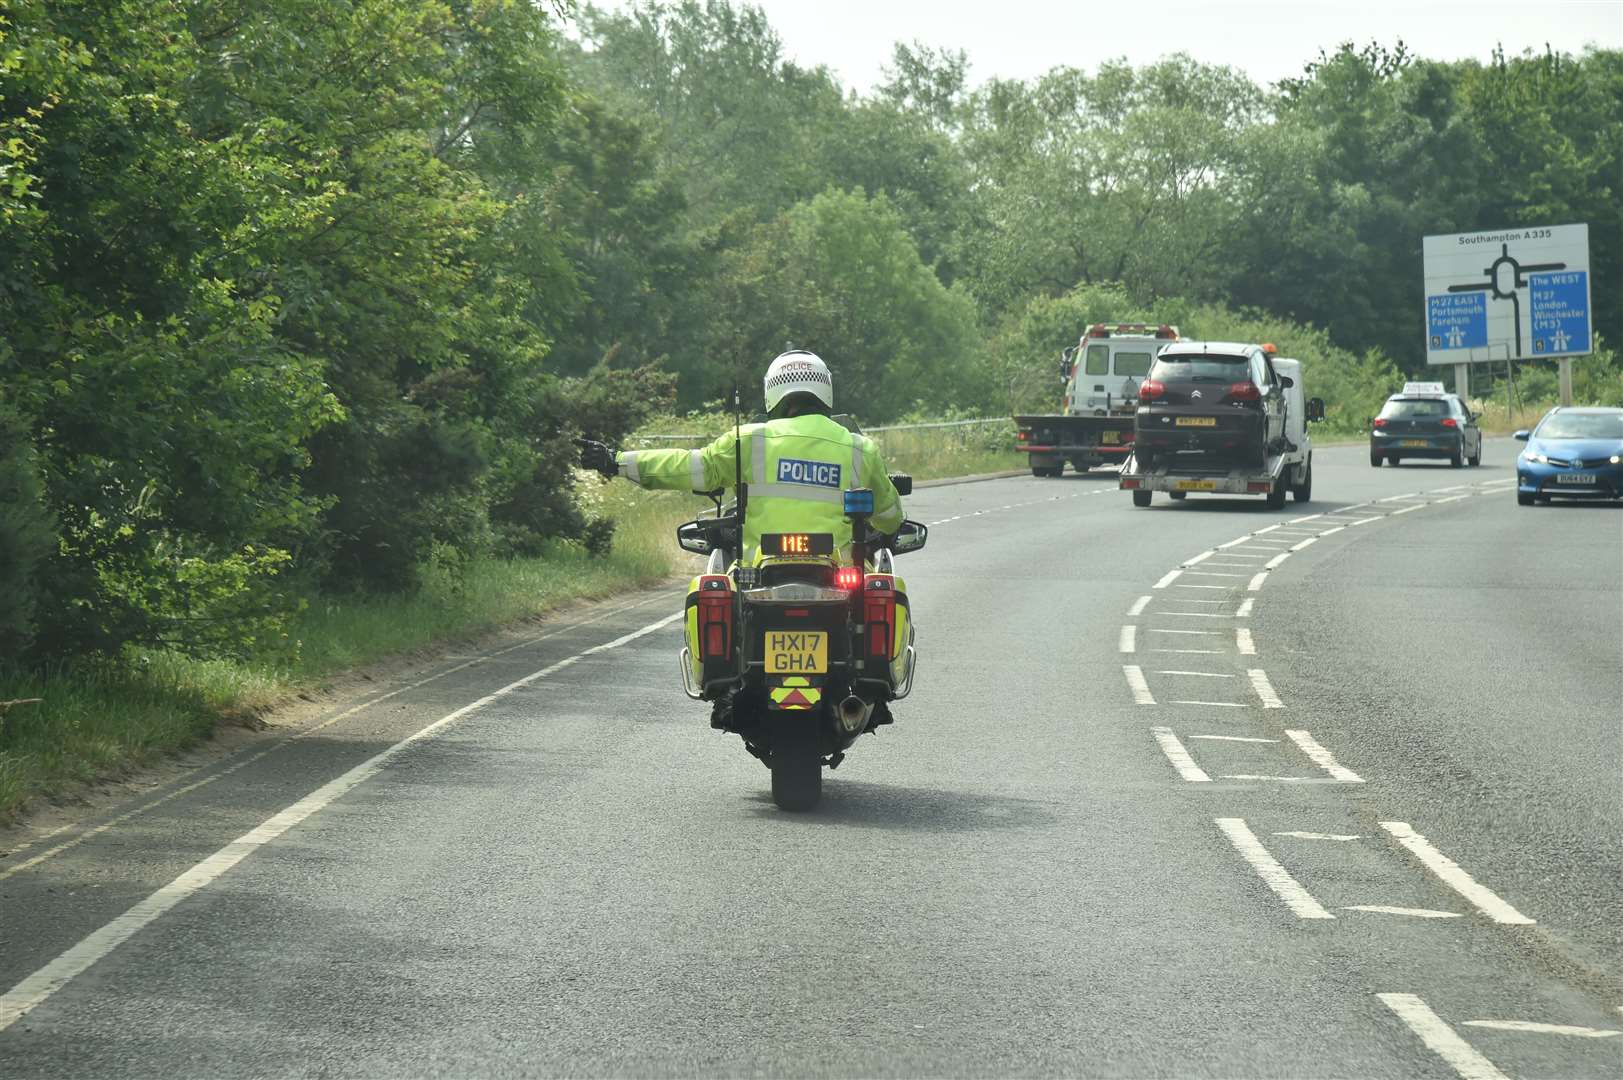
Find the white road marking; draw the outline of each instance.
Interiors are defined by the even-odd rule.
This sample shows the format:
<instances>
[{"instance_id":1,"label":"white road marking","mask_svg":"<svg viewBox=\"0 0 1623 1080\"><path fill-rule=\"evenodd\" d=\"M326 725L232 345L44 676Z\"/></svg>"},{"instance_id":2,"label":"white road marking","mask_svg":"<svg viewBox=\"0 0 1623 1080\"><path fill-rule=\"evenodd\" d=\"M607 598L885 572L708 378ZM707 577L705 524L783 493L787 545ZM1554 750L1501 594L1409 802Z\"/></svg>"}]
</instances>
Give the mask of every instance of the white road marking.
<instances>
[{"instance_id":1,"label":"white road marking","mask_svg":"<svg viewBox=\"0 0 1623 1080\"><path fill-rule=\"evenodd\" d=\"M1270 744L1279 742L1277 740L1268 738L1222 735L1194 735L1189 738L1218 741L1228 741L1252 743L1265 743Z\"/></svg>"},{"instance_id":2,"label":"white road marking","mask_svg":"<svg viewBox=\"0 0 1623 1080\"><path fill-rule=\"evenodd\" d=\"M1136 665L1124 665L1123 670L1132 692L1136 704L1143 705L1152 705L1156 704L1145 679L1141 668Z\"/></svg>"},{"instance_id":3,"label":"white road marking","mask_svg":"<svg viewBox=\"0 0 1623 1080\"><path fill-rule=\"evenodd\" d=\"M1270 570L1277 568L1290 557L1291 552L1283 552L1273 557L1265 563L1265 569Z\"/></svg>"},{"instance_id":4,"label":"white road marking","mask_svg":"<svg viewBox=\"0 0 1623 1080\"><path fill-rule=\"evenodd\" d=\"M1423 503L1418 503L1393 512L1391 516L1399 516L1399 515L1425 508L1427 504Z\"/></svg>"},{"instance_id":5,"label":"white road marking","mask_svg":"<svg viewBox=\"0 0 1623 1080\"><path fill-rule=\"evenodd\" d=\"M1444 911L1433 909L1423 909L1381 905L1347 905L1342 909L1374 913L1397 915L1421 918L1458 918L1463 917L1460 913Z\"/></svg>"},{"instance_id":6,"label":"white road marking","mask_svg":"<svg viewBox=\"0 0 1623 1080\"><path fill-rule=\"evenodd\" d=\"M1149 651L1159 653L1182 654L1222 655L1221 650L1194 649L1153 649Z\"/></svg>"},{"instance_id":7,"label":"white road marking","mask_svg":"<svg viewBox=\"0 0 1623 1080\"><path fill-rule=\"evenodd\" d=\"M1196 764L1190 754L1169 728L1163 727L1151 728L1153 735L1171 764L1185 781L1194 782L1211 782L1210 776Z\"/></svg>"},{"instance_id":8,"label":"white road marking","mask_svg":"<svg viewBox=\"0 0 1623 1080\"><path fill-rule=\"evenodd\" d=\"M1182 573L1181 569L1175 569L1170 571L1151 587L1155 589L1162 589L1175 580Z\"/></svg>"},{"instance_id":9,"label":"white road marking","mask_svg":"<svg viewBox=\"0 0 1623 1080\"><path fill-rule=\"evenodd\" d=\"M1328 785L1340 782L1326 777L1314 777L1288 776L1265 774L1223 774L1222 779L1250 781L1266 781L1300 785Z\"/></svg>"},{"instance_id":10,"label":"white road marking","mask_svg":"<svg viewBox=\"0 0 1623 1080\"><path fill-rule=\"evenodd\" d=\"M1188 576L1213 576L1227 578L1243 578L1247 575L1225 572L1203 571L1190 571Z\"/></svg>"},{"instance_id":11,"label":"white road marking","mask_svg":"<svg viewBox=\"0 0 1623 1080\"><path fill-rule=\"evenodd\" d=\"M1293 524L1299 523L1305 521L1314 520L1325 516L1323 512L1302 516L1288 520L1288 523Z\"/></svg>"},{"instance_id":12,"label":"white road marking","mask_svg":"<svg viewBox=\"0 0 1623 1080\"><path fill-rule=\"evenodd\" d=\"M1376 996L1389 1008L1435 1053L1445 1061L1464 1080L1510 1080L1494 1064L1459 1036L1418 995L1402 993L1383 993Z\"/></svg>"},{"instance_id":13,"label":"white road marking","mask_svg":"<svg viewBox=\"0 0 1623 1080\"><path fill-rule=\"evenodd\" d=\"M1350 522L1348 527L1352 527L1359 526L1380 520L1383 515L1366 517Z\"/></svg>"},{"instance_id":14,"label":"white road marking","mask_svg":"<svg viewBox=\"0 0 1623 1080\"><path fill-rule=\"evenodd\" d=\"M1129 610L1128 616L1136 616L1141 614L1151 601L1153 597L1146 595L1138 598Z\"/></svg>"},{"instance_id":15,"label":"white road marking","mask_svg":"<svg viewBox=\"0 0 1623 1080\"><path fill-rule=\"evenodd\" d=\"M1164 611L1151 613L1152 615L1159 616L1196 617L1213 618L1227 618L1231 617L1222 613L1196 612L1180 611Z\"/></svg>"},{"instance_id":16,"label":"white road marking","mask_svg":"<svg viewBox=\"0 0 1623 1080\"><path fill-rule=\"evenodd\" d=\"M1293 552L1300 551L1317 542L1318 537L1309 537L1292 546L1290 550Z\"/></svg>"},{"instance_id":17,"label":"white road marking","mask_svg":"<svg viewBox=\"0 0 1623 1080\"><path fill-rule=\"evenodd\" d=\"M1267 570L1254 575L1248 584L1248 591L1259 591L1267 576Z\"/></svg>"},{"instance_id":18,"label":"white road marking","mask_svg":"<svg viewBox=\"0 0 1623 1080\"><path fill-rule=\"evenodd\" d=\"M1408 493L1387 497L1375 501L1380 504L1414 499L1420 496L1419 492Z\"/></svg>"},{"instance_id":19,"label":"white road marking","mask_svg":"<svg viewBox=\"0 0 1623 1080\"><path fill-rule=\"evenodd\" d=\"M1246 704L1242 703L1209 701L1201 700L1174 700L1169 703L1179 705L1239 708L1249 708Z\"/></svg>"},{"instance_id":20,"label":"white road marking","mask_svg":"<svg viewBox=\"0 0 1623 1080\"><path fill-rule=\"evenodd\" d=\"M1380 825L1446 884L1475 906L1481 913L1498 923L1510 925L1530 925L1536 921L1525 916L1486 887L1477 882L1452 860L1442 854L1423 836L1415 831L1407 822L1383 821Z\"/></svg>"},{"instance_id":21,"label":"white road marking","mask_svg":"<svg viewBox=\"0 0 1623 1080\"><path fill-rule=\"evenodd\" d=\"M1260 535L1275 531L1281 528L1281 525L1275 524L1255 531L1252 535Z\"/></svg>"},{"instance_id":22,"label":"white road marking","mask_svg":"<svg viewBox=\"0 0 1623 1080\"><path fill-rule=\"evenodd\" d=\"M1220 632L1216 631L1176 629L1148 628L1148 632L1152 633L1186 635L1209 636L1218 636Z\"/></svg>"},{"instance_id":23,"label":"white road marking","mask_svg":"<svg viewBox=\"0 0 1623 1080\"><path fill-rule=\"evenodd\" d=\"M1209 558L1214 554L1214 550L1206 550L1187 560L1182 565L1186 568L1190 567L1204 561Z\"/></svg>"},{"instance_id":24,"label":"white road marking","mask_svg":"<svg viewBox=\"0 0 1623 1080\"><path fill-rule=\"evenodd\" d=\"M1205 600L1197 598L1180 597L1177 598L1177 602L1187 604L1221 605L1225 605L1232 601L1226 600Z\"/></svg>"},{"instance_id":25,"label":"white road marking","mask_svg":"<svg viewBox=\"0 0 1623 1080\"><path fill-rule=\"evenodd\" d=\"M1592 1038L1605 1038L1620 1035L1623 1031L1612 1029L1600 1029L1580 1026L1509 1020L1475 1020L1463 1022L1465 1026L1520 1032L1561 1035Z\"/></svg>"},{"instance_id":26,"label":"white road marking","mask_svg":"<svg viewBox=\"0 0 1623 1080\"><path fill-rule=\"evenodd\" d=\"M1186 589L1223 590L1230 586L1218 585L1191 584L1179 583L1172 586L1177 588Z\"/></svg>"},{"instance_id":27,"label":"white road marking","mask_svg":"<svg viewBox=\"0 0 1623 1080\"><path fill-rule=\"evenodd\" d=\"M1470 486L1469 484L1461 484L1444 487L1441 487L1433 490L1439 493L1456 491L1461 490Z\"/></svg>"},{"instance_id":28,"label":"white road marking","mask_svg":"<svg viewBox=\"0 0 1623 1080\"><path fill-rule=\"evenodd\" d=\"M1335 919L1334 915L1328 911L1302 887L1266 849L1242 818L1216 818L1215 822L1268 887L1301 919Z\"/></svg>"},{"instance_id":29,"label":"white road marking","mask_svg":"<svg viewBox=\"0 0 1623 1080\"><path fill-rule=\"evenodd\" d=\"M1250 629L1238 626L1235 630L1237 651L1242 655L1256 655L1256 647Z\"/></svg>"},{"instance_id":30,"label":"white road marking","mask_svg":"<svg viewBox=\"0 0 1623 1080\"><path fill-rule=\"evenodd\" d=\"M302 798L195 865L46 964L0 996L0 1032L10 1026L158 918L211 883L266 844L322 810L383 769L395 756L458 720L519 689L573 665L587 657L614 649L682 620L683 615L678 613L542 668L444 716L390 746Z\"/></svg>"},{"instance_id":31,"label":"white road marking","mask_svg":"<svg viewBox=\"0 0 1623 1080\"><path fill-rule=\"evenodd\" d=\"M1125 625L1120 628L1118 647L1121 653L1133 653L1136 648L1136 625Z\"/></svg>"},{"instance_id":32,"label":"white road marking","mask_svg":"<svg viewBox=\"0 0 1623 1080\"><path fill-rule=\"evenodd\" d=\"M1240 605L1235 614L1235 617L1247 617L1252 613L1254 602L1254 598L1246 598Z\"/></svg>"},{"instance_id":33,"label":"white road marking","mask_svg":"<svg viewBox=\"0 0 1623 1080\"><path fill-rule=\"evenodd\" d=\"M1278 547L1288 547L1291 541L1285 539L1252 540L1245 546L1261 546L1269 548Z\"/></svg>"},{"instance_id":34,"label":"white road marking","mask_svg":"<svg viewBox=\"0 0 1623 1080\"><path fill-rule=\"evenodd\" d=\"M1308 731L1286 729L1285 734L1319 767L1336 780L1347 783L1363 783L1362 778L1351 770L1340 765L1329 751L1315 740Z\"/></svg>"},{"instance_id":35,"label":"white road marking","mask_svg":"<svg viewBox=\"0 0 1623 1080\"><path fill-rule=\"evenodd\" d=\"M1274 690L1263 669L1249 669L1247 673L1251 683L1264 708L1284 708L1283 703Z\"/></svg>"},{"instance_id":36,"label":"white road marking","mask_svg":"<svg viewBox=\"0 0 1623 1080\"><path fill-rule=\"evenodd\" d=\"M1252 538L1248 535L1219 545L1218 544L1215 550L1223 550L1247 544Z\"/></svg>"},{"instance_id":37,"label":"white road marking","mask_svg":"<svg viewBox=\"0 0 1623 1080\"><path fill-rule=\"evenodd\" d=\"M1156 674L1166 675L1200 677L1208 677L1230 679L1236 676L1228 674L1182 670L1157 670Z\"/></svg>"},{"instance_id":38,"label":"white road marking","mask_svg":"<svg viewBox=\"0 0 1623 1080\"><path fill-rule=\"evenodd\" d=\"M1361 834L1331 834L1303 831L1278 831L1272 835L1306 839L1336 841L1344 842L1362 839Z\"/></svg>"},{"instance_id":39,"label":"white road marking","mask_svg":"<svg viewBox=\"0 0 1623 1080\"><path fill-rule=\"evenodd\" d=\"M1434 505L1439 505L1462 500L1471 497L1470 492L1465 494L1457 495L1442 499L1434 500Z\"/></svg>"}]
</instances>

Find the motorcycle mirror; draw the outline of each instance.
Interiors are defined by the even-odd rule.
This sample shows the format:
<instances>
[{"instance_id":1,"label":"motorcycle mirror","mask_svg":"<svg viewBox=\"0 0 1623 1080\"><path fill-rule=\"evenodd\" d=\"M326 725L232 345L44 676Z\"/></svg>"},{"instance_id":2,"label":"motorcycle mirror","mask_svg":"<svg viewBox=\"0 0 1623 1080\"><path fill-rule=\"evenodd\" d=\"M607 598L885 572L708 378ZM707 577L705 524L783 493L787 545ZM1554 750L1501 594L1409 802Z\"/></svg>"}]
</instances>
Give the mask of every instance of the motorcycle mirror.
<instances>
[{"instance_id":1,"label":"motorcycle mirror","mask_svg":"<svg viewBox=\"0 0 1623 1080\"><path fill-rule=\"evenodd\" d=\"M905 520L896 532L893 554L898 555L922 549L927 543L928 529L924 524L910 520Z\"/></svg>"},{"instance_id":2,"label":"motorcycle mirror","mask_svg":"<svg viewBox=\"0 0 1623 1080\"><path fill-rule=\"evenodd\" d=\"M913 487L912 476L905 474L892 474L888 477L899 495L906 497L912 494Z\"/></svg>"},{"instance_id":3,"label":"motorcycle mirror","mask_svg":"<svg viewBox=\"0 0 1623 1080\"><path fill-rule=\"evenodd\" d=\"M679 525L676 530L678 544L683 550L702 555L708 555L714 548L704 531L704 525L700 521L694 520Z\"/></svg>"}]
</instances>

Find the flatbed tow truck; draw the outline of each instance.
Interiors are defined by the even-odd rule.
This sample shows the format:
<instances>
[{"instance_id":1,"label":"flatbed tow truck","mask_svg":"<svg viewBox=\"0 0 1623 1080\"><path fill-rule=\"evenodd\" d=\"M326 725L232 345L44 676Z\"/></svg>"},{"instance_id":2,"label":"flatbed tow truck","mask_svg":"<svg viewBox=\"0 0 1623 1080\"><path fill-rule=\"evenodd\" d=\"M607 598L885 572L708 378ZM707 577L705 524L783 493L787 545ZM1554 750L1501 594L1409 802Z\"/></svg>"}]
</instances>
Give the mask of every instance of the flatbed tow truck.
<instances>
[{"instance_id":1,"label":"flatbed tow truck","mask_svg":"<svg viewBox=\"0 0 1623 1080\"><path fill-rule=\"evenodd\" d=\"M1154 491L1164 492L1173 500L1183 500L1190 492L1236 495L1264 495L1269 509L1283 508L1289 495L1299 502L1310 501L1312 488L1312 445L1306 422L1324 419L1324 405L1320 399L1305 399L1299 361L1274 357L1271 364L1280 375L1289 377L1293 385L1287 389L1286 442L1293 448L1266 455L1261 465L1241 465L1215 460L1203 453L1173 453L1157 461L1153 469L1144 469L1131 454L1122 468L1118 483L1120 489L1132 491L1134 506L1150 507Z\"/></svg>"}]
</instances>

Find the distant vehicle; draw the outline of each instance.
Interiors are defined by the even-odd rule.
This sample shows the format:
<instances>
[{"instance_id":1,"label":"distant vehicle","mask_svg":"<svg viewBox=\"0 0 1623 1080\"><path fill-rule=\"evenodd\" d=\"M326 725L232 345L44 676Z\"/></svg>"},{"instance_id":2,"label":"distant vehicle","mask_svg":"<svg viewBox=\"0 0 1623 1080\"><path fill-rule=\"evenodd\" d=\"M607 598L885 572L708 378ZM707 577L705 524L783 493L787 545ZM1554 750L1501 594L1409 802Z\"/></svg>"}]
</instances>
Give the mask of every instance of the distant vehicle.
<instances>
[{"instance_id":1,"label":"distant vehicle","mask_svg":"<svg viewBox=\"0 0 1623 1080\"><path fill-rule=\"evenodd\" d=\"M1141 387L1136 415L1134 453L1140 467L1150 471L1168 455L1198 453L1210 461L1223 461L1245 466L1259 466L1286 448L1287 384L1272 367L1273 347L1227 342L1182 342L1162 348Z\"/></svg>"},{"instance_id":2,"label":"distant vehicle","mask_svg":"<svg viewBox=\"0 0 1623 1080\"><path fill-rule=\"evenodd\" d=\"M1118 487L1132 492L1134 506L1149 507L1155 490L1165 492L1173 500L1184 500L1190 492L1265 495L1269 508L1282 509L1289 494L1299 502L1308 502L1312 493L1312 445L1307 423L1324 419L1324 403L1319 398L1306 399L1303 375L1298 360L1269 356L1268 365L1278 380L1284 418L1284 433L1272 443L1259 463L1237 462L1221 445L1216 453L1206 453L1199 447L1158 453L1149 465L1141 463L1137 450L1124 465ZM1243 402L1226 407L1237 410L1244 407Z\"/></svg>"},{"instance_id":3,"label":"distant vehicle","mask_svg":"<svg viewBox=\"0 0 1623 1080\"><path fill-rule=\"evenodd\" d=\"M1474 467L1480 464L1482 449L1482 434L1477 422L1481 415L1471 411L1456 395L1445 392L1441 383L1409 382L1402 392L1389 397L1379 414L1370 421L1370 465L1378 468L1384 460L1395 466L1405 458L1446 459L1455 468L1467 463Z\"/></svg>"},{"instance_id":4,"label":"distant vehicle","mask_svg":"<svg viewBox=\"0 0 1623 1080\"><path fill-rule=\"evenodd\" d=\"M1060 374L1065 382L1062 413L1016 416L1017 450L1028 453L1032 474L1039 477L1060 477L1068 460L1078 473L1100 464L1117 464L1125 460L1132 448L1139 387L1160 348L1179 339L1178 328L1168 325L1097 323L1089 325L1077 345L1066 348L1061 355Z\"/></svg>"},{"instance_id":5,"label":"distant vehicle","mask_svg":"<svg viewBox=\"0 0 1623 1080\"><path fill-rule=\"evenodd\" d=\"M1517 502L1523 506L1549 502L1552 496L1623 499L1623 409L1556 407L1546 414L1533 431L1518 430L1513 437L1528 444L1517 459Z\"/></svg>"}]
</instances>

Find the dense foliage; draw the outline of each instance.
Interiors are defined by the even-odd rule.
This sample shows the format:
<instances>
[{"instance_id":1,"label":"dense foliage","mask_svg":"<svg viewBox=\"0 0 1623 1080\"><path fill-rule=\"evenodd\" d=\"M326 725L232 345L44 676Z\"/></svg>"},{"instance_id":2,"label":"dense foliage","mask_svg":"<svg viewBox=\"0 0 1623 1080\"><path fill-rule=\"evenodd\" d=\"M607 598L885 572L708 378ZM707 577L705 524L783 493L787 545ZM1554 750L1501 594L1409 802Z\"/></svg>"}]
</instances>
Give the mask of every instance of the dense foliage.
<instances>
[{"instance_id":1,"label":"dense foliage","mask_svg":"<svg viewBox=\"0 0 1623 1080\"><path fill-rule=\"evenodd\" d=\"M1421 368L1420 237L1428 232L1589 221L1598 327L1623 318L1623 53L1610 49L1437 64L1393 46L1336 47L1275 88L1179 55L1139 69L1118 61L975 85L966 55L898 44L887 81L865 96L846 92L827 70L792 64L760 11L721 0L640 3L620 12L518 0L0 0L0 649L43 659L155 643L202 655L274 647L284 615L323 590L409 591L423 569L479 554L534 554L561 540L602 546L607 532L573 491L571 438L582 431L613 440L665 405L697 408L755 380L768 357L788 344L820 350L834 365L841 404L868 420L1051 406L1053 357L1085 322L1116 317L1176 321L1191 334L1272 340L1304 361L1334 414L1363 416L1400 375ZM1623 398L1623 370L1610 352L1580 365L1580 392Z\"/></svg>"}]
</instances>

